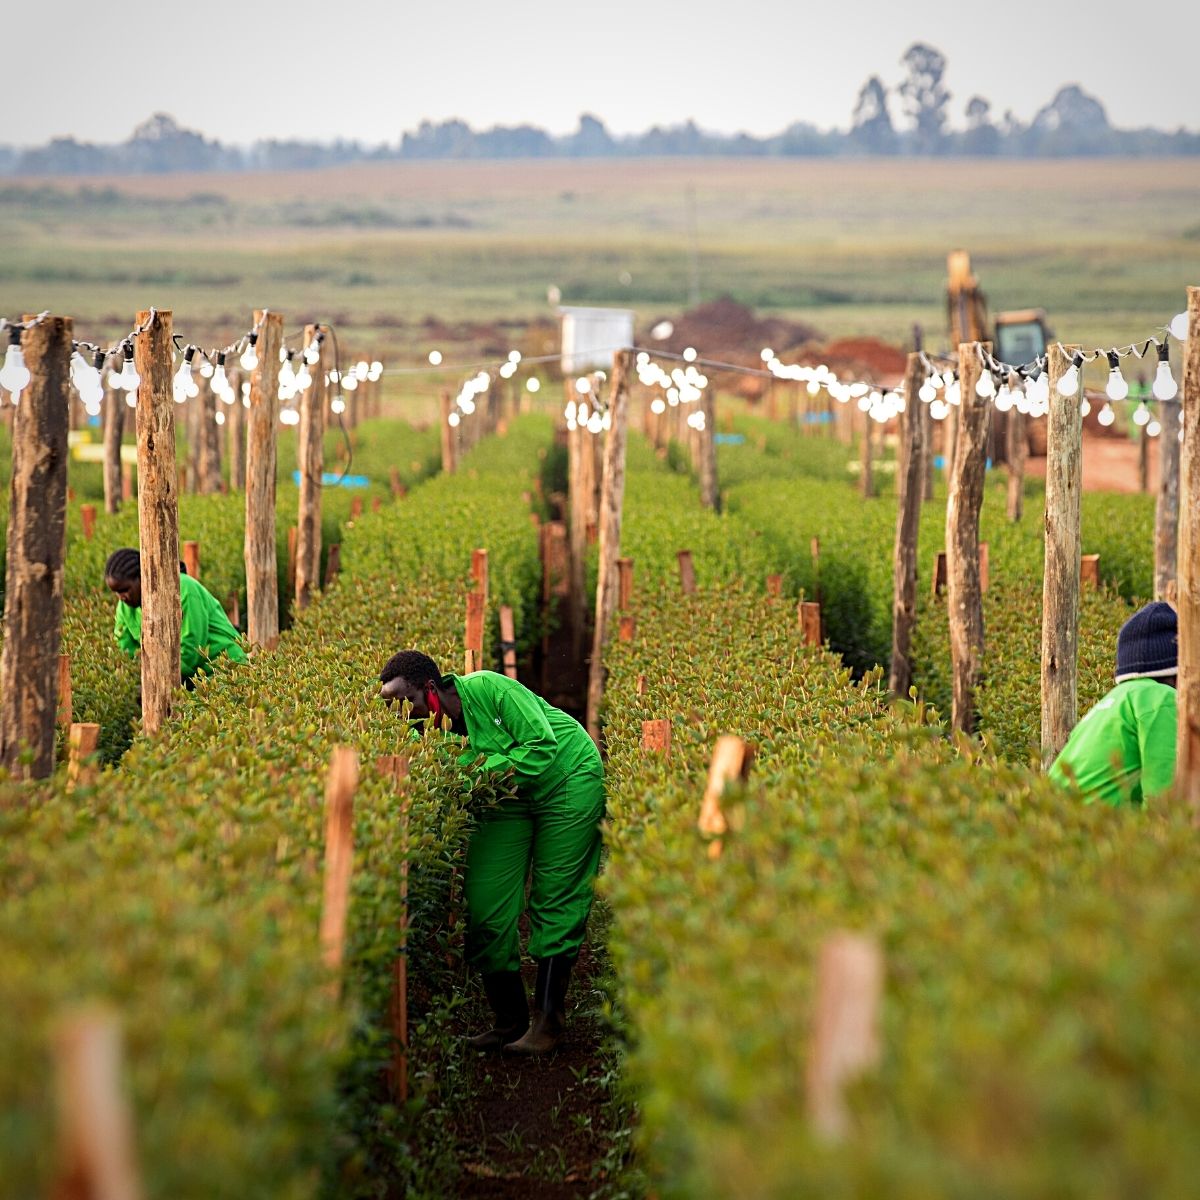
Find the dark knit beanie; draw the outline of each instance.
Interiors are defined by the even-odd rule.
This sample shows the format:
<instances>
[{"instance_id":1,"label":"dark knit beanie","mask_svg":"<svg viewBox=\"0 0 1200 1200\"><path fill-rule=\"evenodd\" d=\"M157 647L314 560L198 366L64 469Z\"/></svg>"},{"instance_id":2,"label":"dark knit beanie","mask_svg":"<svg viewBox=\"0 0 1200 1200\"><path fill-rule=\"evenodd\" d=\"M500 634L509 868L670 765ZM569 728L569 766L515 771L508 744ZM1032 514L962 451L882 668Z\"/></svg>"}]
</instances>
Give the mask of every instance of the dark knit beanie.
<instances>
[{"instance_id":1,"label":"dark knit beanie","mask_svg":"<svg viewBox=\"0 0 1200 1200\"><path fill-rule=\"evenodd\" d=\"M1158 601L1141 608L1120 629L1118 637L1116 679L1117 683L1134 678L1161 678L1178 674L1177 613L1167 602Z\"/></svg>"}]
</instances>

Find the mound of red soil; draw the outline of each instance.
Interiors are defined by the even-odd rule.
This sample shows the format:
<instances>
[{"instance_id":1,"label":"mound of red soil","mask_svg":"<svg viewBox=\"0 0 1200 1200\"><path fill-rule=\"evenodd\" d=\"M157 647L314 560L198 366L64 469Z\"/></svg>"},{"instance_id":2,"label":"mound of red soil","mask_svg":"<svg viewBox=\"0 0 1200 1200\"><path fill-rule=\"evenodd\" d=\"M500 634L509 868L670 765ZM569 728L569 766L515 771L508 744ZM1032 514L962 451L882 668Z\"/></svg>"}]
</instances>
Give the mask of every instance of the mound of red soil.
<instances>
[{"instance_id":1,"label":"mound of red soil","mask_svg":"<svg viewBox=\"0 0 1200 1200\"><path fill-rule=\"evenodd\" d=\"M670 337L659 341L644 335L645 344L679 354L691 345L704 357L758 364L761 350L767 346L779 353L812 343L820 338L819 332L810 326L780 318L760 318L749 308L726 296L687 311L676 319L657 317L649 325L650 330L663 319L673 320L674 330Z\"/></svg>"}]
</instances>

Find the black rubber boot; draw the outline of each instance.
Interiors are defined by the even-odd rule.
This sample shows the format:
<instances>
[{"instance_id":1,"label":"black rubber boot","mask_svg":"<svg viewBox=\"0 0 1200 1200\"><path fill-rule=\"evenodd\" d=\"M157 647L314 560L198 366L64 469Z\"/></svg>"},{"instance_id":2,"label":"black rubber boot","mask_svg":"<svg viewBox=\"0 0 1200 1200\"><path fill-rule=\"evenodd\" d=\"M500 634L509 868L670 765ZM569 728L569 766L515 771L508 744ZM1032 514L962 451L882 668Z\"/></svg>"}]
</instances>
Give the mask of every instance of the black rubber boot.
<instances>
[{"instance_id":1,"label":"black rubber boot","mask_svg":"<svg viewBox=\"0 0 1200 1200\"><path fill-rule=\"evenodd\" d=\"M573 956L560 956L539 960L534 996L534 1011L532 1021L524 1036L504 1046L505 1052L522 1055L543 1055L553 1052L559 1044L565 1031L566 996L570 973L575 961Z\"/></svg>"},{"instance_id":2,"label":"black rubber boot","mask_svg":"<svg viewBox=\"0 0 1200 1200\"><path fill-rule=\"evenodd\" d=\"M495 1025L486 1032L466 1039L468 1046L479 1051L498 1051L509 1042L525 1033L529 1026L529 1009L523 981L518 971L483 974L482 980L487 998L495 1017Z\"/></svg>"}]
</instances>

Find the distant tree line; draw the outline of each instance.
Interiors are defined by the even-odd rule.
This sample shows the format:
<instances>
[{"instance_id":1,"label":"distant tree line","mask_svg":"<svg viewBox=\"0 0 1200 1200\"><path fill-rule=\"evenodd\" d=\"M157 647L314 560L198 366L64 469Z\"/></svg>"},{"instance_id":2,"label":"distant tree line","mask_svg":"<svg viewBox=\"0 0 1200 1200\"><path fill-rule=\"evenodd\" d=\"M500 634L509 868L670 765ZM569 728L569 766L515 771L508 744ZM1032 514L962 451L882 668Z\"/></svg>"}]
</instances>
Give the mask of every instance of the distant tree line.
<instances>
[{"instance_id":1,"label":"distant tree line","mask_svg":"<svg viewBox=\"0 0 1200 1200\"><path fill-rule=\"evenodd\" d=\"M1113 128L1102 103L1075 84L1065 86L1025 125L1009 110L997 119L988 100L975 94L966 101L962 128L950 126L950 93L945 85L946 57L933 46L916 42L901 57L905 75L893 94L876 75L866 80L858 95L848 130L824 130L800 120L772 137L704 132L692 121L669 127L654 126L640 135L613 136L597 116L583 114L574 133L558 137L532 125L500 126L476 131L463 121L424 122L391 145L368 146L357 141L313 142L269 139L238 149L180 127L170 115L158 113L138 126L128 140L116 145L98 145L64 137L30 149L0 146L0 173L18 175L59 174L74 175L305 169L363 161L668 156L971 156L1019 158L1119 155L1163 156L1200 154L1200 132ZM895 98L905 123L898 127L891 110Z\"/></svg>"}]
</instances>

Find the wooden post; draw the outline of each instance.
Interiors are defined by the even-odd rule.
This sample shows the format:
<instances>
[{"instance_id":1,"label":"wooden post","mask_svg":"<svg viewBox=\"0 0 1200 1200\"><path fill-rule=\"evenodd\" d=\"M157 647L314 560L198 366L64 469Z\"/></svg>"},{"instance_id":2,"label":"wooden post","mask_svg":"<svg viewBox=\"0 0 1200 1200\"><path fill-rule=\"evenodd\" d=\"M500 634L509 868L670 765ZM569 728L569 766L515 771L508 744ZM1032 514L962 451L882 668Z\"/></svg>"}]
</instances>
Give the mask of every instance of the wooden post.
<instances>
[{"instance_id":1,"label":"wooden post","mask_svg":"<svg viewBox=\"0 0 1200 1200\"><path fill-rule=\"evenodd\" d=\"M452 474L456 471L457 462L456 445L456 430L450 423L449 419L453 411L453 403L449 390L443 390L440 395L441 466L443 473Z\"/></svg>"},{"instance_id":2,"label":"wooden post","mask_svg":"<svg viewBox=\"0 0 1200 1200\"><path fill-rule=\"evenodd\" d=\"M358 781L358 754L353 748L338 745L334 747L327 776L325 795L325 849L322 910L319 935L322 962L330 972L340 972L344 959L345 933L348 913L350 885L353 861L353 800Z\"/></svg>"},{"instance_id":3,"label":"wooden post","mask_svg":"<svg viewBox=\"0 0 1200 1200\"><path fill-rule=\"evenodd\" d=\"M630 643L634 640L636 631L636 621L634 616L630 614L622 614L619 620L618 631L618 640L623 643Z\"/></svg>"},{"instance_id":4,"label":"wooden post","mask_svg":"<svg viewBox=\"0 0 1200 1200\"><path fill-rule=\"evenodd\" d=\"M904 450L899 477L899 494L893 558L893 634L888 686L892 695L905 697L912 685L911 638L916 619L916 598L918 533L923 490L923 471L925 455L923 409L928 407L919 400L917 394L924 381L925 373L920 354L910 353L907 358L905 385L906 406L901 423Z\"/></svg>"},{"instance_id":5,"label":"wooden post","mask_svg":"<svg viewBox=\"0 0 1200 1200\"><path fill-rule=\"evenodd\" d=\"M70 655L60 653L58 657L58 697L57 724L64 727L69 728L73 722L73 697Z\"/></svg>"},{"instance_id":6,"label":"wooden post","mask_svg":"<svg viewBox=\"0 0 1200 1200\"><path fill-rule=\"evenodd\" d=\"M933 431L934 421L930 410L931 404L920 403L923 437L923 452L922 475L923 480L922 493L923 500L927 502L933 499L934 462L935 456L933 440Z\"/></svg>"},{"instance_id":7,"label":"wooden post","mask_svg":"<svg viewBox=\"0 0 1200 1200\"><path fill-rule=\"evenodd\" d=\"M178 503L172 375L172 313L145 311L138 314L136 324L141 331L134 339L134 362L140 378L136 414L138 451L139 529L141 556L142 622L141 660L143 729L149 735L157 732L170 713L172 695L181 683Z\"/></svg>"},{"instance_id":8,"label":"wooden post","mask_svg":"<svg viewBox=\"0 0 1200 1200\"><path fill-rule=\"evenodd\" d=\"M1050 389L1047 438L1045 514L1045 559L1041 651L1041 747L1044 764L1049 766L1066 742L1077 721L1077 663L1081 554L1080 502L1082 478L1082 420L1079 395L1061 396L1057 386L1078 347L1052 345L1048 350Z\"/></svg>"},{"instance_id":9,"label":"wooden post","mask_svg":"<svg viewBox=\"0 0 1200 1200\"><path fill-rule=\"evenodd\" d=\"M234 396L234 400L227 410L228 451L230 486L231 490L240 491L245 489L246 479L246 409L245 399L242 394L242 374L240 368L227 373Z\"/></svg>"},{"instance_id":10,"label":"wooden post","mask_svg":"<svg viewBox=\"0 0 1200 1200\"><path fill-rule=\"evenodd\" d=\"M947 582L947 560L945 551L940 551L935 554L934 568L932 575L931 595L936 598L945 590Z\"/></svg>"},{"instance_id":11,"label":"wooden post","mask_svg":"<svg viewBox=\"0 0 1200 1200\"><path fill-rule=\"evenodd\" d=\"M3 646L0 652L0 767L7 767L16 777L46 778L54 769L56 703L63 603L67 473L69 363L72 352L72 323L69 318L49 317L33 325L34 317L27 316L21 344L30 380L12 414L12 466L7 534L7 556ZM28 767L19 760L26 745L34 756Z\"/></svg>"},{"instance_id":12,"label":"wooden post","mask_svg":"<svg viewBox=\"0 0 1200 1200\"><path fill-rule=\"evenodd\" d=\"M643 674L639 674L636 681L635 690L637 696L642 697L648 693L647 677Z\"/></svg>"},{"instance_id":13,"label":"wooden post","mask_svg":"<svg viewBox=\"0 0 1200 1200\"><path fill-rule=\"evenodd\" d=\"M478 590L467 593L464 635L465 664L464 673L468 674L483 669L483 648L485 601L483 596Z\"/></svg>"},{"instance_id":14,"label":"wooden post","mask_svg":"<svg viewBox=\"0 0 1200 1200\"><path fill-rule=\"evenodd\" d=\"M643 720L642 727L642 751L666 755L670 753L671 739L671 721L666 719Z\"/></svg>"},{"instance_id":15,"label":"wooden post","mask_svg":"<svg viewBox=\"0 0 1200 1200\"><path fill-rule=\"evenodd\" d=\"M1176 582L1179 509L1180 464L1179 417L1181 408L1178 400L1161 402L1161 432L1158 439L1159 455L1159 489L1156 503L1154 596L1160 600L1166 597L1168 587Z\"/></svg>"},{"instance_id":16,"label":"wooden post","mask_svg":"<svg viewBox=\"0 0 1200 1200\"><path fill-rule=\"evenodd\" d=\"M866 499L875 496L873 469L873 427L875 423L868 412L863 412L864 426L861 447L861 493Z\"/></svg>"},{"instance_id":17,"label":"wooden post","mask_svg":"<svg viewBox=\"0 0 1200 1200\"><path fill-rule=\"evenodd\" d=\"M104 451L103 478L105 511L109 514L118 513L123 496L121 450L126 407L123 394L106 385L103 402L103 445Z\"/></svg>"},{"instance_id":18,"label":"wooden post","mask_svg":"<svg viewBox=\"0 0 1200 1200\"><path fill-rule=\"evenodd\" d=\"M509 678L517 679L517 663L514 618L512 606L502 605L499 610L500 633L504 672Z\"/></svg>"},{"instance_id":19,"label":"wooden post","mask_svg":"<svg viewBox=\"0 0 1200 1200\"><path fill-rule=\"evenodd\" d=\"M489 597L489 561L488 550L484 548L477 548L472 551L470 571L474 589L482 595L484 609L486 609Z\"/></svg>"},{"instance_id":20,"label":"wooden post","mask_svg":"<svg viewBox=\"0 0 1200 1200\"><path fill-rule=\"evenodd\" d=\"M405 493L404 486L402 482L397 468L393 465L389 470L390 486L391 492L394 498L402 498Z\"/></svg>"},{"instance_id":21,"label":"wooden post","mask_svg":"<svg viewBox=\"0 0 1200 1200\"><path fill-rule=\"evenodd\" d=\"M132 464L122 461L121 466L121 496L122 502L129 502L135 498Z\"/></svg>"},{"instance_id":22,"label":"wooden post","mask_svg":"<svg viewBox=\"0 0 1200 1200\"><path fill-rule=\"evenodd\" d=\"M782 574L776 573L766 575L766 585L767 595L771 597L781 597L783 590L783 578Z\"/></svg>"},{"instance_id":23,"label":"wooden post","mask_svg":"<svg viewBox=\"0 0 1200 1200\"><path fill-rule=\"evenodd\" d=\"M701 504L715 512L720 510L720 499L715 438L716 426L715 386L711 384L703 389L697 406L704 417L704 426L698 433L698 470Z\"/></svg>"},{"instance_id":24,"label":"wooden post","mask_svg":"<svg viewBox=\"0 0 1200 1200\"><path fill-rule=\"evenodd\" d=\"M373 495L371 503L371 510L374 514L380 512L382 508L382 498L378 495Z\"/></svg>"},{"instance_id":25,"label":"wooden post","mask_svg":"<svg viewBox=\"0 0 1200 1200\"><path fill-rule=\"evenodd\" d=\"M1008 467L1007 488L1007 517L1010 522L1019 522L1023 515L1024 478L1027 453L1026 416L1014 407L1007 412L1007 439L1006 454Z\"/></svg>"},{"instance_id":26,"label":"wooden post","mask_svg":"<svg viewBox=\"0 0 1200 1200\"><path fill-rule=\"evenodd\" d=\"M69 788L88 787L94 783L97 771L93 758L97 749L100 730L100 725L96 723L70 723L68 737L69 755L67 781Z\"/></svg>"},{"instance_id":27,"label":"wooden post","mask_svg":"<svg viewBox=\"0 0 1200 1200\"><path fill-rule=\"evenodd\" d=\"M199 391L195 397L188 397L182 406L187 452L185 461L178 464L180 493L189 492L197 495L201 490L201 458L203 405ZM199 363L195 363L196 370L193 381L199 389L200 377L198 371Z\"/></svg>"},{"instance_id":28,"label":"wooden post","mask_svg":"<svg viewBox=\"0 0 1200 1200\"><path fill-rule=\"evenodd\" d=\"M239 592L235 589L229 596L225 608L227 615L235 629L240 629L241 624L240 613L240 603Z\"/></svg>"},{"instance_id":29,"label":"wooden post","mask_svg":"<svg viewBox=\"0 0 1200 1200\"><path fill-rule=\"evenodd\" d=\"M632 368L632 353L623 349L614 353L609 406L611 425L604 443L599 520L599 564L594 614L593 642L589 670L586 719L588 732L596 743L600 746L600 723L599 714L604 688L604 656L614 615L626 597L626 576L632 584L632 561L620 559L625 472L628 405L628 381ZM624 570L620 565L622 560L629 565Z\"/></svg>"},{"instance_id":30,"label":"wooden post","mask_svg":"<svg viewBox=\"0 0 1200 1200\"><path fill-rule=\"evenodd\" d=\"M363 498L359 495L355 495L351 501L350 515L352 520L356 520L362 517L363 511Z\"/></svg>"},{"instance_id":31,"label":"wooden post","mask_svg":"<svg viewBox=\"0 0 1200 1200\"><path fill-rule=\"evenodd\" d=\"M799 604L799 623L802 631L803 645L819 647L822 645L821 616L821 607L819 603L802 600Z\"/></svg>"},{"instance_id":32,"label":"wooden post","mask_svg":"<svg viewBox=\"0 0 1200 1200\"><path fill-rule=\"evenodd\" d=\"M634 576L634 559L627 557L617 558L618 580L618 608L623 611L628 609L632 603Z\"/></svg>"},{"instance_id":33,"label":"wooden post","mask_svg":"<svg viewBox=\"0 0 1200 1200\"><path fill-rule=\"evenodd\" d=\"M700 832L712 839L708 846L708 858L717 859L722 851L722 838L729 827L720 805L727 785L738 780L745 782L749 775L754 753L742 738L724 734L718 738L713 750L706 787L702 800L697 825Z\"/></svg>"},{"instance_id":34,"label":"wooden post","mask_svg":"<svg viewBox=\"0 0 1200 1200\"><path fill-rule=\"evenodd\" d=\"M62 1021L53 1037L58 1117L59 1167L51 1194L64 1200L141 1200L144 1194L134 1152L133 1118L122 1084L122 1053L120 1027L116 1016L102 1007L77 1011Z\"/></svg>"},{"instance_id":35,"label":"wooden post","mask_svg":"<svg viewBox=\"0 0 1200 1200\"><path fill-rule=\"evenodd\" d=\"M952 729L966 733L975 731L975 692L981 670L984 641L979 545L979 522L984 486L991 402L975 392L981 369L980 343L970 342L959 345L959 374L962 395L957 447L950 482L946 519L947 591L953 676Z\"/></svg>"},{"instance_id":36,"label":"wooden post","mask_svg":"<svg viewBox=\"0 0 1200 1200\"><path fill-rule=\"evenodd\" d=\"M312 383L300 396L297 453L297 463L300 475L294 584L294 599L297 612L308 608L318 587L322 536L322 512L324 457L323 443L325 426L327 354L320 326L310 324L305 327L304 345L306 354L315 343L321 357L310 368Z\"/></svg>"},{"instance_id":37,"label":"wooden post","mask_svg":"<svg viewBox=\"0 0 1200 1200\"><path fill-rule=\"evenodd\" d=\"M329 547L327 557L324 581L323 585L324 589L328 589L340 571L340 543L332 543Z\"/></svg>"},{"instance_id":38,"label":"wooden post","mask_svg":"<svg viewBox=\"0 0 1200 1200\"><path fill-rule=\"evenodd\" d=\"M882 953L875 940L856 933L838 932L829 937L821 947L817 965L816 996L806 1078L807 1113L815 1132L827 1141L844 1139L850 1131L850 1113L845 1100L846 1086L878 1064L881 1056L879 1017L883 990L884 966Z\"/></svg>"},{"instance_id":39,"label":"wooden post","mask_svg":"<svg viewBox=\"0 0 1200 1200\"><path fill-rule=\"evenodd\" d=\"M1146 494L1149 490L1149 439L1144 426L1138 431L1138 469L1139 491Z\"/></svg>"},{"instance_id":40,"label":"wooden post","mask_svg":"<svg viewBox=\"0 0 1200 1200\"><path fill-rule=\"evenodd\" d=\"M696 582L692 555L690 550L679 550L677 556L679 565L680 583L682 595L691 595L696 593Z\"/></svg>"},{"instance_id":41,"label":"wooden post","mask_svg":"<svg viewBox=\"0 0 1200 1200\"><path fill-rule=\"evenodd\" d=\"M200 544L196 541L184 541L182 545L182 559L188 575L192 578L198 580L200 579Z\"/></svg>"},{"instance_id":42,"label":"wooden post","mask_svg":"<svg viewBox=\"0 0 1200 1200\"><path fill-rule=\"evenodd\" d=\"M1189 806L1193 822L1200 825L1200 287L1188 287L1188 334L1185 349L1182 396L1183 424L1179 500L1177 608L1179 630L1178 721L1176 784L1180 803Z\"/></svg>"},{"instance_id":43,"label":"wooden post","mask_svg":"<svg viewBox=\"0 0 1200 1200\"><path fill-rule=\"evenodd\" d=\"M200 394L190 402L200 406L199 431L200 440L199 453L199 491L207 496L221 492L220 429L216 422L218 400L212 388L210 379L198 374L197 381Z\"/></svg>"},{"instance_id":44,"label":"wooden post","mask_svg":"<svg viewBox=\"0 0 1200 1200\"><path fill-rule=\"evenodd\" d=\"M90 541L94 535L95 526L97 511L94 504L82 504L80 508L81 524L83 536L85 540Z\"/></svg>"},{"instance_id":45,"label":"wooden post","mask_svg":"<svg viewBox=\"0 0 1200 1200\"><path fill-rule=\"evenodd\" d=\"M245 558L247 597L247 636L252 645L274 650L279 634L279 595L276 552L276 474L279 354L283 337L283 316L279 312L260 310L254 313L255 327L259 329L257 348L258 361L252 375L247 424Z\"/></svg>"},{"instance_id":46,"label":"wooden post","mask_svg":"<svg viewBox=\"0 0 1200 1200\"><path fill-rule=\"evenodd\" d=\"M285 594L295 595L297 572L298 534L298 526L293 525L288 527L285 567Z\"/></svg>"},{"instance_id":47,"label":"wooden post","mask_svg":"<svg viewBox=\"0 0 1200 1200\"><path fill-rule=\"evenodd\" d=\"M1080 586L1089 586L1093 588L1100 588L1100 573L1099 568L1100 554L1089 554L1080 556Z\"/></svg>"},{"instance_id":48,"label":"wooden post","mask_svg":"<svg viewBox=\"0 0 1200 1200\"><path fill-rule=\"evenodd\" d=\"M981 594L988 591L990 579L990 562L989 543L984 541L979 543L979 549L978 553L980 590Z\"/></svg>"}]
</instances>

